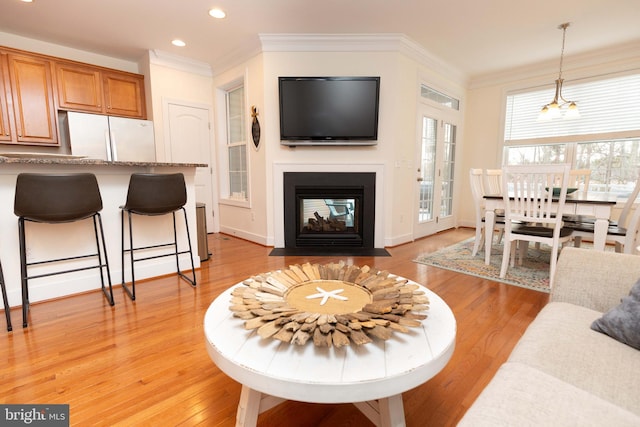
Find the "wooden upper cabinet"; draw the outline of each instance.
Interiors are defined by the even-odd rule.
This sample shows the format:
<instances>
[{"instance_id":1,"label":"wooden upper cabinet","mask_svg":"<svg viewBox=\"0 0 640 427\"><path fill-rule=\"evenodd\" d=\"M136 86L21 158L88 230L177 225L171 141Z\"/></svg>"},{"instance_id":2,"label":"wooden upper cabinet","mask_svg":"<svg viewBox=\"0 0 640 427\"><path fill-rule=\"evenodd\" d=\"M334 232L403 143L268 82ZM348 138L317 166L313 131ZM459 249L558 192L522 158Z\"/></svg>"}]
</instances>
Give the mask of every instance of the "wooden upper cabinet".
<instances>
[{"instance_id":1,"label":"wooden upper cabinet","mask_svg":"<svg viewBox=\"0 0 640 427\"><path fill-rule=\"evenodd\" d=\"M56 113L54 99L54 93L52 75L52 61L43 58L14 54L7 55L11 93L16 130L15 142L28 144L32 143L58 146Z\"/></svg>"},{"instance_id":2,"label":"wooden upper cabinet","mask_svg":"<svg viewBox=\"0 0 640 427\"><path fill-rule=\"evenodd\" d=\"M140 75L105 69L79 63L56 61L57 92L59 109L69 110L146 119L144 89L144 77Z\"/></svg>"},{"instance_id":3,"label":"wooden upper cabinet","mask_svg":"<svg viewBox=\"0 0 640 427\"><path fill-rule=\"evenodd\" d=\"M98 69L74 64L57 62L56 65L56 72L58 91L58 103L60 108L64 109L75 110L98 113L104 112L103 93L102 89L101 74Z\"/></svg>"},{"instance_id":4,"label":"wooden upper cabinet","mask_svg":"<svg viewBox=\"0 0 640 427\"><path fill-rule=\"evenodd\" d=\"M134 75L122 73L115 73L102 71L104 93L106 109L106 113L110 115L119 115L138 118L146 118L144 90L144 80L143 76Z\"/></svg>"},{"instance_id":5,"label":"wooden upper cabinet","mask_svg":"<svg viewBox=\"0 0 640 427\"><path fill-rule=\"evenodd\" d=\"M8 73L6 61L6 55L0 53L0 141L11 141L12 137L9 112L9 107L7 101L7 93L9 89L8 78Z\"/></svg>"}]
</instances>

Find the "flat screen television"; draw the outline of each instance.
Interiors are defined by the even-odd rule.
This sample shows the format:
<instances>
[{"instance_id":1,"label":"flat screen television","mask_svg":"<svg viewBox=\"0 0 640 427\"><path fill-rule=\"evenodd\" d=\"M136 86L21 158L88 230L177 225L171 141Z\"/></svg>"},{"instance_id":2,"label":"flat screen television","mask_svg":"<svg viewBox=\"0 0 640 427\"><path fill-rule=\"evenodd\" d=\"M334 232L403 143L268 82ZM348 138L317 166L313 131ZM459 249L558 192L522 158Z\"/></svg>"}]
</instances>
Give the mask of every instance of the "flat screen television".
<instances>
[{"instance_id":1,"label":"flat screen television","mask_svg":"<svg viewBox=\"0 0 640 427\"><path fill-rule=\"evenodd\" d=\"M307 145L375 145L377 141L380 82L380 77L279 77L280 121L280 133L281 143L288 146Z\"/></svg>"}]
</instances>

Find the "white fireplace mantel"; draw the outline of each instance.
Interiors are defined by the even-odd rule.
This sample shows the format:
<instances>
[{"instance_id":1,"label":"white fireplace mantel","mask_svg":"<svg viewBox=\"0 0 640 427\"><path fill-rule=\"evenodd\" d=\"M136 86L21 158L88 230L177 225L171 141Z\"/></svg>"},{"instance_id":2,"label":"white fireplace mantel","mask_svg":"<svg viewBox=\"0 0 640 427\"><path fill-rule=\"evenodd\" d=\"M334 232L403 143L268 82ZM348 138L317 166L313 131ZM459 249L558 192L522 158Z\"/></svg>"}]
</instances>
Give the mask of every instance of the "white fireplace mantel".
<instances>
[{"instance_id":1,"label":"white fireplace mantel","mask_svg":"<svg viewBox=\"0 0 640 427\"><path fill-rule=\"evenodd\" d=\"M284 225L284 203L283 174L286 172L367 172L376 174L375 210L374 244L376 249L384 247L384 176L384 164L350 164L346 163L338 164L316 163L273 163L273 195L274 217L274 248L285 248Z\"/></svg>"}]
</instances>

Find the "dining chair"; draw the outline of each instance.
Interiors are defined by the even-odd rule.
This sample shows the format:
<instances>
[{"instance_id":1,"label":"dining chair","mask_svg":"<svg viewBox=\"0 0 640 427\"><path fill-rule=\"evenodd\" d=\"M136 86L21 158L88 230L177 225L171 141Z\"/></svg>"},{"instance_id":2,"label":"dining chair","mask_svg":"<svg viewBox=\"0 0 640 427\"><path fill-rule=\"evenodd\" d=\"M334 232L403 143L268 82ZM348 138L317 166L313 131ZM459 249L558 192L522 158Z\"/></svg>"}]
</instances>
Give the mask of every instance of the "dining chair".
<instances>
[{"instance_id":1,"label":"dining chair","mask_svg":"<svg viewBox=\"0 0 640 427\"><path fill-rule=\"evenodd\" d=\"M481 249L485 241L486 225L484 214L485 213L484 198L485 193L484 180L484 174L482 169L470 168L470 182L475 211L475 227L476 225L474 245L472 252L472 256L476 256L477 252ZM500 231L499 241L501 239L504 228L504 216L496 216L495 226L493 231L498 230Z\"/></svg>"},{"instance_id":2,"label":"dining chair","mask_svg":"<svg viewBox=\"0 0 640 427\"><path fill-rule=\"evenodd\" d=\"M502 169L485 169L485 179L486 187L485 185L486 194L491 195L502 195Z\"/></svg>"},{"instance_id":3,"label":"dining chair","mask_svg":"<svg viewBox=\"0 0 640 427\"><path fill-rule=\"evenodd\" d=\"M640 176L636 181L634 189L628 197L621 212L617 221L611 221L607 230L606 242L615 244L615 252L636 253L636 236L638 232L640 217L640 209L633 207L640 192ZM566 222L565 225L573 230L574 247L580 247L583 238L593 240L594 236L595 218L583 218L579 221Z\"/></svg>"},{"instance_id":4,"label":"dining chair","mask_svg":"<svg viewBox=\"0 0 640 427\"><path fill-rule=\"evenodd\" d=\"M591 173L591 169L571 169L569 173L569 177L568 188L577 188L578 191L587 192L589 188L590 179Z\"/></svg>"},{"instance_id":5,"label":"dining chair","mask_svg":"<svg viewBox=\"0 0 640 427\"><path fill-rule=\"evenodd\" d=\"M569 165L561 164L549 165L527 165L507 166L503 168L502 187L510 190L503 192L505 211L504 246L500 277L504 279L511 260L511 267L515 266L516 252L517 245L521 263L530 242L541 243L551 246L550 267L550 287L552 285L557 259L561 244L570 241L572 230L563 226L562 215L567 193L569 174ZM548 183L559 182L560 191L557 198Z\"/></svg>"},{"instance_id":6,"label":"dining chair","mask_svg":"<svg viewBox=\"0 0 640 427\"><path fill-rule=\"evenodd\" d=\"M591 169L571 169L569 172L569 177L568 188L573 189L574 187L578 191L584 194L588 193L591 173ZM563 221L568 222L580 222L584 220L584 216L580 215L568 214L563 214Z\"/></svg>"}]
</instances>

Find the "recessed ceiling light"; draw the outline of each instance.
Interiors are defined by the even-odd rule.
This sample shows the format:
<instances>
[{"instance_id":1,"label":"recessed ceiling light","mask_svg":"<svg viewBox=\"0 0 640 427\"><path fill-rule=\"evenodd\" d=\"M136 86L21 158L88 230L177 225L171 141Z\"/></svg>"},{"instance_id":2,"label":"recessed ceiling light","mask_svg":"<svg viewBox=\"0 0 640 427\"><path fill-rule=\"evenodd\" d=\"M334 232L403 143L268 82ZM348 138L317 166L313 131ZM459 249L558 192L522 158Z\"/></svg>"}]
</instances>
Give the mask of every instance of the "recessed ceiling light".
<instances>
[{"instance_id":1,"label":"recessed ceiling light","mask_svg":"<svg viewBox=\"0 0 640 427\"><path fill-rule=\"evenodd\" d=\"M20 0L23 2L29 3L33 2L33 0Z\"/></svg>"},{"instance_id":2,"label":"recessed ceiling light","mask_svg":"<svg viewBox=\"0 0 640 427\"><path fill-rule=\"evenodd\" d=\"M226 17L226 13L220 9L215 8L210 10L209 11L209 15L215 18L221 19Z\"/></svg>"},{"instance_id":3,"label":"recessed ceiling light","mask_svg":"<svg viewBox=\"0 0 640 427\"><path fill-rule=\"evenodd\" d=\"M187 44L183 41L179 39L175 39L171 42L174 46L181 47L185 47L186 45Z\"/></svg>"}]
</instances>

